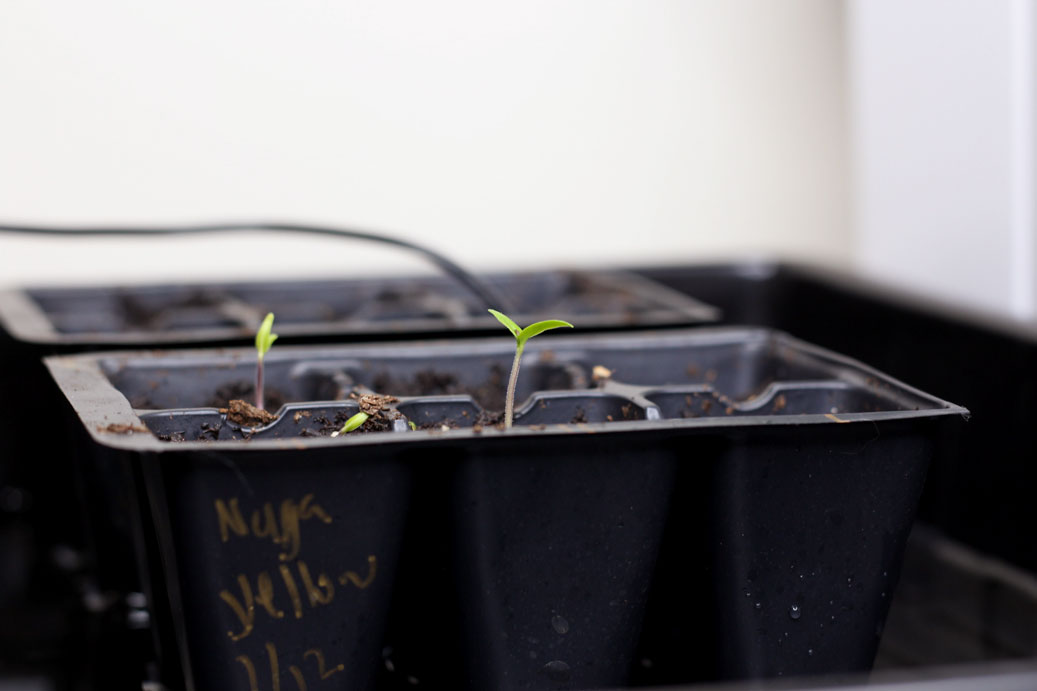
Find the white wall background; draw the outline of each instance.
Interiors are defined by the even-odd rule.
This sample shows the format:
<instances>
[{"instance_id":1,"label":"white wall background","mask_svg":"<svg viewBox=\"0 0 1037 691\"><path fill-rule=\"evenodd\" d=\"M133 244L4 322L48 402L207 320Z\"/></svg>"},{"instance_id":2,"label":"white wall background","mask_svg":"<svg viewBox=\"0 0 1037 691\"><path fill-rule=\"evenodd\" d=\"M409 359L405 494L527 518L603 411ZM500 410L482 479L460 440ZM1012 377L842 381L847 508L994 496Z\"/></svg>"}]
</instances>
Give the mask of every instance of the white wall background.
<instances>
[{"instance_id":1,"label":"white wall background","mask_svg":"<svg viewBox=\"0 0 1037 691\"><path fill-rule=\"evenodd\" d=\"M555 264L677 263L762 252L843 265L850 260L844 91L843 5L829 0L622 1L574 0L559 2L242 0L143 3L132 0L73 2L6 0L0 4L0 221L64 224L163 223L246 218L273 218L376 228L435 245L469 265L487 268ZM328 241L238 237L200 241L42 241L0 236L0 283L95 282L412 270L395 256Z\"/></svg>"},{"instance_id":2,"label":"white wall background","mask_svg":"<svg viewBox=\"0 0 1037 691\"><path fill-rule=\"evenodd\" d=\"M1037 317L1037 212L1037 136L1037 51L1037 4L1030 0L850 0L848 7L852 141L853 257L858 268L889 283L990 312L1030 319Z\"/></svg>"}]
</instances>

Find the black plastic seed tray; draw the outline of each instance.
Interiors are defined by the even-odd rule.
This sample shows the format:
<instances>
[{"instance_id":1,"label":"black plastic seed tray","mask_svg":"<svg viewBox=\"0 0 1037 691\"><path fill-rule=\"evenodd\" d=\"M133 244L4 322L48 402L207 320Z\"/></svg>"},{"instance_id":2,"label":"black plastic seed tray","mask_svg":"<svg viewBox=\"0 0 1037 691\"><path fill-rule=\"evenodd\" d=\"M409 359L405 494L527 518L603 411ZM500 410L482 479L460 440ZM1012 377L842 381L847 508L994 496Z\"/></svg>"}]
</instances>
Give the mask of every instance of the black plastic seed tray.
<instances>
[{"instance_id":1,"label":"black plastic seed tray","mask_svg":"<svg viewBox=\"0 0 1037 691\"><path fill-rule=\"evenodd\" d=\"M907 676L919 688L1001 688L1004 668L1018 665L1028 670L1011 688L1037 688L1034 605L1037 564L1037 511L1032 489L1037 481L1037 439L1032 432L1034 411L1037 407L1037 324L1011 321L857 276L815 266L770 262L742 263L641 268L642 275L720 307L727 323L753 324L791 331L811 341L858 358L929 391L967 406L973 414L968 424L948 428L938 441L937 461L931 465L919 507L919 525L954 547L921 550L916 540L914 576L896 592L875 669L911 671ZM1004 662L1021 657L1030 658L1026 663ZM974 663L971 667L936 667Z\"/></svg>"},{"instance_id":2,"label":"black plastic seed tray","mask_svg":"<svg viewBox=\"0 0 1037 691\"><path fill-rule=\"evenodd\" d=\"M949 431L941 443L947 451L931 470L920 509L922 518L970 546L1037 574L1037 504L1031 500L1037 481L1037 437L1032 433L1034 413L1037 408L1037 324L1012 322L822 268L792 264L750 263L642 269L644 276L721 307L725 323L750 324L779 329L859 359L937 395L961 403L974 413L969 424Z\"/></svg>"},{"instance_id":3,"label":"black plastic seed tray","mask_svg":"<svg viewBox=\"0 0 1037 691\"><path fill-rule=\"evenodd\" d=\"M39 437L50 435L52 414L62 403L40 361L44 355L134 347L172 347L247 344L266 311L275 311L280 343L407 339L430 334L499 334L504 332L466 284L444 276L387 279L280 281L194 285L112 286L89 288L33 288L0 292L0 349L6 366L0 372L0 389L7 393L0 418L0 494L17 497L18 513L11 519L0 511L0 533L15 529L6 558L20 579L0 579L0 639L9 633L6 624L22 616L7 605L50 607L67 618L83 619L81 608L65 606L64 601L82 599L81 573L55 567L49 555L56 550L74 555L89 573L94 591L127 595L140 588L131 569L124 568L119 554L102 556L110 528L88 512L72 521L67 517L80 504L80 487L98 484L97 477L78 477L77 449L67 445L54 451L47 463L34 462ZM637 275L612 271L556 271L495 275L487 280L516 306L512 315L524 323L540 317L567 318L587 330L686 325L713 318L716 310ZM9 635L22 637L22 627L13 626Z\"/></svg>"},{"instance_id":4,"label":"black plastic seed tray","mask_svg":"<svg viewBox=\"0 0 1037 691\"><path fill-rule=\"evenodd\" d=\"M16 341L63 347L146 345L234 342L251 337L267 311L277 314L276 331L286 338L324 339L375 335L382 339L397 335L496 330L501 326L486 313L486 307L464 286L445 276L249 283L80 288L33 288L0 292L0 322ZM645 327L714 321L716 310L690 297L632 273L613 271L547 271L486 276L485 281L512 302L513 317L523 324L546 318L569 319L587 329Z\"/></svg>"},{"instance_id":5,"label":"black plastic seed tray","mask_svg":"<svg viewBox=\"0 0 1037 691\"><path fill-rule=\"evenodd\" d=\"M485 413L500 408L513 345L508 339L276 349L267 357L268 380L285 401L275 422L260 428L241 427L213 405L216 390L250 378L254 364L248 351L197 351L55 357L46 361L101 460L114 458L140 470L147 490L163 570L153 554L149 565L156 594L152 607L163 629L173 628L181 665L165 657L167 679L182 669L197 689L248 689L276 670L281 683L314 684L326 675L330 688L400 687L415 683L474 688L581 688L865 670L871 663L936 434L966 412L831 352L765 329L706 329L619 335L543 337L527 346L514 429L500 430ZM358 408L350 393L397 395L382 418L385 431L326 437Z\"/></svg>"}]
</instances>

